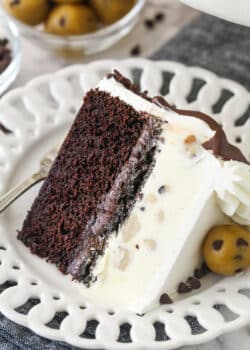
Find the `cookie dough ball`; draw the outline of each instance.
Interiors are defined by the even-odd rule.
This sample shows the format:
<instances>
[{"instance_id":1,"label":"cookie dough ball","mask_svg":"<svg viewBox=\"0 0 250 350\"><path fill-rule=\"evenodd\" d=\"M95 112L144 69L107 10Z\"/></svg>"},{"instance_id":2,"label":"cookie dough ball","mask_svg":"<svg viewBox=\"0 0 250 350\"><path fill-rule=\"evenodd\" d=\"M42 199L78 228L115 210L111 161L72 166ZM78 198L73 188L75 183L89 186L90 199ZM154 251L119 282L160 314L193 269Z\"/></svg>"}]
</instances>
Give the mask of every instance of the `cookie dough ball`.
<instances>
[{"instance_id":1,"label":"cookie dough ball","mask_svg":"<svg viewBox=\"0 0 250 350\"><path fill-rule=\"evenodd\" d=\"M27 24L32 25L37 25L44 21L47 17L50 9L49 0L2 0L4 1L4 5L6 9L11 15L15 17L19 20Z\"/></svg>"},{"instance_id":2,"label":"cookie dough ball","mask_svg":"<svg viewBox=\"0 0 250 350\"><path fill-rule=\"evenodd\" d=\"M72 5L68 4L56 6L51 12L45 24L45 30L50 33L66 36L67 35L79 35L89 33L97 30L98 20L96 16L91 9L84 5L76 4Z\"/></svg>"},{"instance_id":3,"label":"cookie dough ball","mask_svg":"<svg viewBox=\"0 0 250 350\"><path fill-rule=\"evenodd\" d=\"M207 235L203 244L203 255L206 263L210 270L221 275L227 276L239 273L250 267L250 232L244 228L238 225L222 225L224 226L213 227Z\"/></svg>"},{"instance_id":4,"label":"cookie dough ball","mask_svg":"<svg viewBox=\"0 0 250 350\"><path fill-rule=\"evenodd\" d=\"M136 0L90 0L90 4L96 13L105 25L106 24L111 24L115 22L127 14L134 5Z\"/></svg>"}]
</instances>

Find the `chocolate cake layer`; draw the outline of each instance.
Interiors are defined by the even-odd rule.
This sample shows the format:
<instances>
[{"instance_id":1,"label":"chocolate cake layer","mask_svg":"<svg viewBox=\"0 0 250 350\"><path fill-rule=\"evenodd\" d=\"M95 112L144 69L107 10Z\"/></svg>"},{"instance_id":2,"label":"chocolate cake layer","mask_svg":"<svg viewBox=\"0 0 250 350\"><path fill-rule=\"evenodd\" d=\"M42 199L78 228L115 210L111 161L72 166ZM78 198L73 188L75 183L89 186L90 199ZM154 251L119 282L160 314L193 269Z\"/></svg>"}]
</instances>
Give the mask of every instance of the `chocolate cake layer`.
<instances>
[{"instance_id":1,"label":"chocolate cake layer","mask_svg":"<svg viewBox=\"0 0 250 350\"><path fill-rule=\"evenodd\" d=\"M130 157L119 173L111 189L107 194L102 196L103 200L98 206L98 210L89 221L79 244L75 258L69 266L68 270L77 280L81 280L88 284L94 277L91 273L97 259L104 251L107 239L112 233L116 234L120 225L124 222L130 212L143 184L151 172L154 164L155 145L155 141L160 133L161 127L160 121L148 115L146 116L147 122L145 125L142 133L136 144L132 149Z\"/></svg>"},{"instance_id":2,"label":"chocolate cake layer","mask_svg":"<svg viewBox=\"0 0 250 350\"><path fill-rule=\"evenodd\" d=\"M160 126L155 124L155 119L142 113L138 113L131 107L117 98L113 98L107 93L97 90L92 90L86 96L83 104L51 170L24 222L22 230L18 233L18 238L31 249L32 253L44 258L57 265L60 270L65 273L70 273L77 279L87 282L91 279L90 272L98 256L103 253L107 238L126 218L153 164L155 148L154 142L160 131Z\"/></svg>"}]
</instances>

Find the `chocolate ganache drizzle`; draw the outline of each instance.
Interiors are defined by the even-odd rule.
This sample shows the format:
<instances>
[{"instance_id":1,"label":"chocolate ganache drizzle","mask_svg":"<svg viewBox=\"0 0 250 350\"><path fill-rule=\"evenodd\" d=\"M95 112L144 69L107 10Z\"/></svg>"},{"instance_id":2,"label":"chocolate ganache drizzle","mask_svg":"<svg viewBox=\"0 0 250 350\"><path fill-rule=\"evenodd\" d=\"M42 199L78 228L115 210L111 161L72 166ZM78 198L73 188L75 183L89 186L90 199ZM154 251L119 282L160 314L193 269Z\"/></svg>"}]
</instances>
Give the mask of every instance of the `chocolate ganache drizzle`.
<instances>
[{"instance_id":1,"label":"chocolate ganache drizzle","mask_svg":"<svg viewBox=\"0 0 250 350\"><path fill-rule=\"evenodd\" d=\"M147 91L141 92L139 88L128 79L124 77L121 73L114 69L114 72L109 74L107 78L114 78L118 82L136 94L147 100L156 104L160 107L169 110L173 111L180 115L194 117L192 118L197 118L205 122L215 133L213 137L201 145L206 149L212 151L214 155L218 156L227 161L230 160L234 160L242 162L249 164L247 160L243 154L239 149L228 142L226 135L222 127L211 117L201 112L188 110L183 110L175 108L168 103L162 96L158 96L151 98L148 96Z\"/></svg>"}]
</instances>

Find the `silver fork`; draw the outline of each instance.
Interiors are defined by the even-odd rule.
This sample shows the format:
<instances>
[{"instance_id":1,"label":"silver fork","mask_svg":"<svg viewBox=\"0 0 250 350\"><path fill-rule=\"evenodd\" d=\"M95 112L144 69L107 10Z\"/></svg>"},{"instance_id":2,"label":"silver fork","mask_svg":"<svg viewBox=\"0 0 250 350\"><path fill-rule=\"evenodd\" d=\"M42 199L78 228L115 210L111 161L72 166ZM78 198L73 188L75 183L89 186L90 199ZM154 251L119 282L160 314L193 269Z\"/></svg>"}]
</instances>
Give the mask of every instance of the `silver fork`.
<instances>
[{"instance_id":1,"label":"silver fork","mask_svg":"<svg viewBox=\"0 0 250 350\"><path fill-rule=\"evenodd\" d=\"M47 153L43 158L40 163L40 169L29 178L25 180L25 181L13 188L8 192L0 198L0 214L15 201L19 197L33 186L46 178L54 160L58 152L58 149L53 149Z\"/></svg>"}]
</instances>

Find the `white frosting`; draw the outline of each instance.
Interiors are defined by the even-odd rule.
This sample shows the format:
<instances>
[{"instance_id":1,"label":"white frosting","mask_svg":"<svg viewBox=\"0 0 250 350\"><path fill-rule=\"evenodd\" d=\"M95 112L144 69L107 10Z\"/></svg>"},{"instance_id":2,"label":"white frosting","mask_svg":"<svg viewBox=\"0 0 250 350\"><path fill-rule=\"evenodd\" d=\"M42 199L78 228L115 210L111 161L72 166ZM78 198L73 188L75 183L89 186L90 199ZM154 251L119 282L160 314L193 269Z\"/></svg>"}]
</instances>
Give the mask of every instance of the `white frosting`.
<instances>
[{"instance_id":1,"label":"white frosting","mask_svg":"<svg viewBox=\"0 0 250 350\"><path fill-rule=\"evenodd\" d=\"M249 0L180 0L183 2L197 9L219 17L229 21L248 26L250 26L250 4Z\"/></svg>"},{"instance_id":2,"label":"white frosting","mask_svg":"<svg viewBox=\"0 0 250 350\"><path fill-rule=\"evenodd\" d=\"M206 234L213 226L228 223L231 218L237 222L244 224L249 224L250 199L250 188L249 167L245 164L238 162L225 162L218 159L210 152L204 149L200 144L212 137L214 133L205 122L193 117L180 116L174 112L165 110L136 95L122 86L113 79L105 79L99 83L99 89L109 92L112 96L116 96L133 106L136 110L150 113L168 122L163 124L161 138L164 142L159 141L154 168L143 188L143 198L137 200L130 216L120 229L117 235L113 234L105 253L98 261L94 270L97 280L86 292L89 297L100 303L110 306L142 313L159 304L159 297L166 292L170 295L175 294L178 284L192 274L201 261L201 244Z\"/></svg>"},{"instance_id":3,"label":"white frosting","mask_svg":"<svg viewBox=\"0 0 250 350\"><path fill-rule=\"evenodd\" d=\"M231 217L236 222L242 225L250 225L250 167L246 164L235 161L229 161L223 163L220 172L218 175L217 182L215 186L218 198L218 202L222 210L226 215Z\"/></svg>"}]
</instances>

